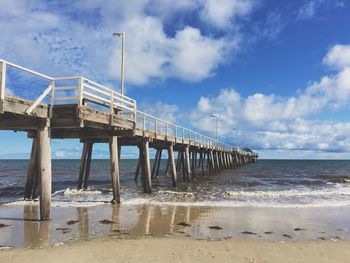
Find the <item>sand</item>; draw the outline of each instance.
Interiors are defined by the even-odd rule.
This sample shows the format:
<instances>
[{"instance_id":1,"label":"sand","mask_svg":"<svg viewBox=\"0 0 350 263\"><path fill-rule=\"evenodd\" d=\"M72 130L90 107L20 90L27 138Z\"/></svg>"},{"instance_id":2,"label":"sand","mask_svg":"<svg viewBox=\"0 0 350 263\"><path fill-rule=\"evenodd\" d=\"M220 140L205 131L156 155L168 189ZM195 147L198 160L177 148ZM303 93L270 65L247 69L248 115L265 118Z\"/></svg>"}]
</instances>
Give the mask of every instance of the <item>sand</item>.
<instances>
[{"instance_id":1,"label":"sand","mask_svg":"<svg viewBox=\"0 0 350 263\"><path fill-rule=\"evenodd\" d=\"M0 262L75 262L79 263L98 262L214 262L279 262L305 262L309 263L316 262L350 262L350 241L286 241L288 242L247 240L235 241L231 240L215 241L196 240L183 238L153 238L135 239L117 239L86 241L82 241L75 243L57 247L53 247L38 249L14 249L6 251L0 251Z\"/></svg>"},{"instance_id":2,"label":"sand","mask_svg":"<svg viewBox=\"0 0 350 263\"><path fill-rule=\"evenodd\" d=\"M0 262L117 262L317 262L350 262L350 207L281 208L227 207L165 206L143 205L122 205L118 206L102 205L91 207L52 207L52 220L45 222L38 221L38 204L31 205L0 206Z\"/></svg>"}]
</instances>

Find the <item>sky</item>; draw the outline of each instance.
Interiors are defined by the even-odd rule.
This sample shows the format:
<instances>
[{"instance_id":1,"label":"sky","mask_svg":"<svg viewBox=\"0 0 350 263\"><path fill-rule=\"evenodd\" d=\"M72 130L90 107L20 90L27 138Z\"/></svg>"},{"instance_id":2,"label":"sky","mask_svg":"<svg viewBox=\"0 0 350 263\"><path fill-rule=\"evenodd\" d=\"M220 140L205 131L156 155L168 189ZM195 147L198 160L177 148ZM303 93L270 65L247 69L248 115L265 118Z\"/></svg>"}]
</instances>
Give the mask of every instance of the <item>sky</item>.
<instances>
[{"instance_id":1,"label":"sky","mask_svg":"<svg viewBox=\"0 0 350 263\"><path fill-rule=\"evenodd\" d=\"M121 40L112 36L113 32L126 31L125 68L125 86L127 95L137 100L138 107L147 112L210 136L215 137L215 120L209 116L216 113L219 117L219 139L235 146L235 129L237 129L237 145L257 150L261 158L284 159L350 159L350 116L350 1L344 0L171 0L152 0L0 0L0 58L13 62L51 76L70 76L81 75L115 89L120 89L120 68ZM5 131L0 131L0 158L28 158L31 144L25 133ZM82 147L79 140L52 140L52 158L79 158ZM109 155L107 145L98 145L92 154L96 158L105 158ZM42 88L34 82L16 88L35 94L41 92ZM135 158L137 150L130 146L122 150L122 158Z\"/></svg>"}]
</instances>

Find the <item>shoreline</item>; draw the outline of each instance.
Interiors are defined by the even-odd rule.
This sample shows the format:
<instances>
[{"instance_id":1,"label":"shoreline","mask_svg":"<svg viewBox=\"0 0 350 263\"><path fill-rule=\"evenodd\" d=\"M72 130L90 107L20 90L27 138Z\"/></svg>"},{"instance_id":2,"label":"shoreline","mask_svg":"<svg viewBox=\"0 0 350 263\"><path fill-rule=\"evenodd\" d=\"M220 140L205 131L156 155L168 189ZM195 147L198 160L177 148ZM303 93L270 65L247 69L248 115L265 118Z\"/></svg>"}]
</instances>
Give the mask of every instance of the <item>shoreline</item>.
<instances>
[{"instance_id":1,"label":"shoreline","mask_svg":"<svg viewBox=\"0 0 350 263\"><path fill-rule=\"evenodd\" d=\"M130 239L104 239L89 241L81 241L60 246L37 249L16 249L0 251L0 262L22 262L26 261L35 262L62 262L63 258L69 262L85 263L92 262L195 262L296 262L346 262L350 257L350 241L269 241L247 240L231 240L211 241L169 237L165 238L153 237Z\"/></svg>"}]
</instances>

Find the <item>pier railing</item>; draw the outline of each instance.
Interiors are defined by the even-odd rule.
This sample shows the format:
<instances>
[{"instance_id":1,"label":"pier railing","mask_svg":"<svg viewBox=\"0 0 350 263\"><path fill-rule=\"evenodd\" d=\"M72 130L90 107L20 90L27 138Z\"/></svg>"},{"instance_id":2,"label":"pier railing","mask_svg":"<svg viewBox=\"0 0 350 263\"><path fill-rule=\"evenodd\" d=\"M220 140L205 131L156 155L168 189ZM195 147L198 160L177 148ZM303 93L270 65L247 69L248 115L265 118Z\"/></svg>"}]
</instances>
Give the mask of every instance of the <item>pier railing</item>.
<instances>
[{"instance_id":1,"label":"pier railing","mask_svg":"<svg viewBox=\"0 0 350 263\"><path fill-rule=\"evenodd\" d=\"M38 105L46 105L50 108L49 117L51 117L52 109L55 105L66 104L76 104L80 106L86 106L111 113L112 114L117 114L128 120L135 122L136 130L141 131L143 135L147 136L177 143L183 143L202 147L213 148L235 151L243 155L252 155L254 154L229 145L192 130L161 119L141 111L137 110L136 101L126 96L111 89L86 78L80 76L68 77L56 77L54 78L4 60L0 60L0 112L3 112L3 102L6 95L15 96L33 101L32 105L24 113L30 115ZM11 74L12 78L8 78L8 75L11 70ZM21 80L23 83L18 85Z\"/></svg>"},{"instance_id":2,"label":"pier railing","mask_svg":"<svg viewBox=\"0 0 350 263\"><path fill-rule=\"evenodd\" d=\"M136 125L137 129L150 134L155 138L163 138L166 140L175 142L180 143L187 143L191 145L196 145L211 148L217 147L219 148L232 149L232 147L228 145L213 139L200 133L193 131L189 129L161 119L157 117L138 110L137 112Z\"/></svg>"}]
</instances>

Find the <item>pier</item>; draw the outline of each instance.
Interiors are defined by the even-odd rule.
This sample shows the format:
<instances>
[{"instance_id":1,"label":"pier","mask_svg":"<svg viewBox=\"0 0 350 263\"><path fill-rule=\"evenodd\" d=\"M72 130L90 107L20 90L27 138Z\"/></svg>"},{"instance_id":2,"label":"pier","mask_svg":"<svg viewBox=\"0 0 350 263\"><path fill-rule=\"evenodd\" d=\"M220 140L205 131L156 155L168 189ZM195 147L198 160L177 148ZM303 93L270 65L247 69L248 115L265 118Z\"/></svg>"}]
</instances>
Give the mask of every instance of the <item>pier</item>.
<instances>
[{"instance_id":1,"label":"pier","mask_svg":"<svg viewBox=\"0 0 350 263\"><path fill-rule=\"evenodd\" d=\"M50 220L51 186L52 173L51 164L51 139L62 139L73 138L80 139L83 147L77 185L77 189L84 189L88 187L93 146L97 143L105 143L109 145L111 172L111 185L113 192L112 203L120 203L120 193L119 166L121 147L126 146L136 146L139 150L139 156L134 179L142 182L142 192L147 193L152 193L152 179L159 176L159 168L163 152L168 153L166 173L172 178L169 182L173 187L177 186L179 180L189 183L194 180L196 176L207 174L214 176L224 170L255 162L258 157L257 153L240 149L226 144L197 132L161 119L138 110L136 101L113 90L84 77L51 77L0 59L0 130L24 131L32 141L32 146L25 189L25 199L33 199L39 197L40 203L40 220ZM18 82L25 83L15 93L10 87ZM150 147L156 150L155 159L151 166ZM26 90L27 86L32 86L38 84L34 92Z\"/></svg>"}]
</instances>

